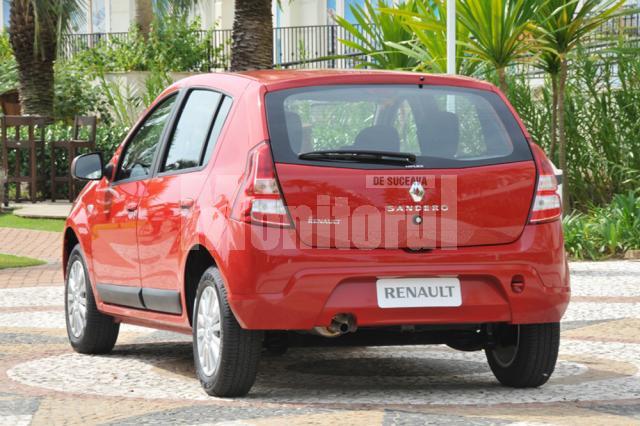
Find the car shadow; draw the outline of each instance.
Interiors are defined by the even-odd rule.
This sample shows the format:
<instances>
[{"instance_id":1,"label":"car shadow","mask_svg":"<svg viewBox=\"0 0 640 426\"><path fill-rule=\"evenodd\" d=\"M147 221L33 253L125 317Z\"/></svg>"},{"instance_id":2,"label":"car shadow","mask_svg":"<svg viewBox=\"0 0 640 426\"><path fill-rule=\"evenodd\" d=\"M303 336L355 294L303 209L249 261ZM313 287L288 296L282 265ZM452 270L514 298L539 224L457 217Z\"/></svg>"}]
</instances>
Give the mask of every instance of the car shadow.
<instances>
[{"instance_id":1,"label":"car shadow","mask_svg":"<svg viewBox=\"0 0 640 426\"><path fill-rule=\"evenodd\" d=\"M273 396L286 390L287 394L294 392L299 395L352 391L383 392L391 390L415 390L429 388L433 390L450 391L462 388L467 390L492 388L498 386L489 369L482 352L472 353L462 353L440 346L423 346L395 347L290 348L284 355L271 355L264 350L260 362L258 376L250 397ZM184 380L196 380L191 342L152 342L141 344L118 345L110 356L134 357L153 366L159 374L177 376Z\"/></svg>"}]
</instances>

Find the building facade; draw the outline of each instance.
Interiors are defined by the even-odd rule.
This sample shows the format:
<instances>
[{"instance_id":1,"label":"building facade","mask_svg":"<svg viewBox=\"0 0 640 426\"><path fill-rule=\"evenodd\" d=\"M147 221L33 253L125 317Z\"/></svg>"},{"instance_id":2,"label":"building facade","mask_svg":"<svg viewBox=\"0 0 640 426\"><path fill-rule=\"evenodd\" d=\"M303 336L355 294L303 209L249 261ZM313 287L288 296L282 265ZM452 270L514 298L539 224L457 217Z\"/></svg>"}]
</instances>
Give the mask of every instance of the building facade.
<instances>
[{"instance_id":1,"label":"building facade","mask_svg":"<svg viewBox=\"0 0 640 426\"><path fill-rule=\"evenodd\" d=\"M363 4L365 0L282 0L280 8L274 0L273 11L273 23L277 27L325 25L334 23L333 18L336 14L351 19L350 5ZM76 25L74 33L103 33L124 32L128 31L134 18L135 0L85 0L87 7L87 18L82 25ZM201 17L202 29L231 29L233 24L234 6L234 0L200 0L192 12L193 16ZM10 4L10 0L0 0L2 4L0 11L0 28L8 28Z\"/></svg>"},{"instance_id":2,"label":"building facade","mask_svg":"<svg viewBox=\"0 0 640 426\"><path fill-rule=\"evenodd\" d=\"M333 24L335 15L344 16L348 21L354 22L351 6L364 4L364 0L282 0L279 7L277 1L273 1L273 21L274 27L311 26ZM136 0L85 0L87 7L87 18L82 25L77 25L74 29L74 33L102 33L127 32L133 20ZM234 6L235 0L200 0L191 15L200 17L203 29L231 29L233 24ZM8 28L10 11L10 0L0 0L0 30ZM640 7L640 0L627 0L628 5L634 7ZM391 0L393 4L404 0Z\"/></svg>"}]
</instances>

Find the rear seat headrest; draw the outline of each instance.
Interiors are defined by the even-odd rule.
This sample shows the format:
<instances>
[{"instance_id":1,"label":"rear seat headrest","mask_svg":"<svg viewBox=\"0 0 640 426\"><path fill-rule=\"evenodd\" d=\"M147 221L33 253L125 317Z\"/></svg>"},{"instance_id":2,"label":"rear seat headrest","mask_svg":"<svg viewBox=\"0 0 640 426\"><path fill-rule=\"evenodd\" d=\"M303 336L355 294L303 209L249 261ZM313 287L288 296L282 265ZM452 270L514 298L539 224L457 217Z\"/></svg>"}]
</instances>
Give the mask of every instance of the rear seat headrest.
<instances>
[{"instance_id":1,"label":"rear seat headrest","mask_svg":"<svg viewBox=\"0 0 640 426\"><path fill-rule=\"evenodd\" d=\"M292 151L296 154L299 154L302 146L303 138L303 131L302 122L300 117L297 113L290 111L285 111L285 121L287 130L287 134Z\"/></svg>"},{"instance_id":2,"label":"rear seat headrest","mask_svg":"<svg viewBox=\"0 0 640 426\"><path fill-rule=\"evenodd\" d=\"M383 125L374 125L360 131L355 140L353 148L360 150L367 150L388 151L395 152L399 151L400 145L400 139L397 131L394 127Z\"/></svg>"},{"instance_id":3,"label":"rear seat headrest","mask_svg":"<svg viewBox=\"0 0 640 426\"><path fill-rule=\"evenodd\" d=\"M428 156L453 159L457 153L459 144L460 135L459 120L456 114L445 111L431 111L428 115L420 142L422 154Z\"/></svg>"}]
</instances>

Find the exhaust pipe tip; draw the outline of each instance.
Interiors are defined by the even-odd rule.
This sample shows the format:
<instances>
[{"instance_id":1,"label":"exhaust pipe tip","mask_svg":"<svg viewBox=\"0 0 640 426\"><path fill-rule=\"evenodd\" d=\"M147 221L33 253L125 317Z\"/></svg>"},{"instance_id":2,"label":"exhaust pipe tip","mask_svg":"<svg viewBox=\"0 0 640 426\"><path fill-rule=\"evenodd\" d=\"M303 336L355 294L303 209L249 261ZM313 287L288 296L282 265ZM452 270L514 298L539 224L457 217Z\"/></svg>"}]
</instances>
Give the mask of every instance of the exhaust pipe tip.
<instances>
[{"instance_id":1,"label":"exhaust pipe tip","mask_svg":"<svg viewBox=\"0 0 640 426\"><path fill-rule=\"evenodd\" d=\"M317 327L313 329L315 333L325 337L337 337L351 332L355 332L357 328L355 317L351 314L341 313L334 316L331 323L328 327Z\"/></svg>"}]
</instances>

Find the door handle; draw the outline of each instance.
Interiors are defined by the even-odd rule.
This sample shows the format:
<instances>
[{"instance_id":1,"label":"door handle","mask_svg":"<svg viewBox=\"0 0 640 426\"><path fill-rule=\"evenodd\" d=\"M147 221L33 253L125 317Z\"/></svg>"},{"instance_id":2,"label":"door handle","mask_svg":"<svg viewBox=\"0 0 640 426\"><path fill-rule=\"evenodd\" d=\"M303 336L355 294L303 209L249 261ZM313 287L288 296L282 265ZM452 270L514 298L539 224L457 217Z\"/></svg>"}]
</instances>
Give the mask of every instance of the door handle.
<instances>
[{"instance_id":1,"label":"door handle","mask_svg":"<svg viewBox=\"0 0 640 426\"><path fill-rule=\"evenodd\" d=\"M191 209L194 205L194 200L190 198L188 198L181 201L180 204L181 209Z\"/></svg>"},{"instance_id":2,"label":"door handle","mask_svg":"<svg viewBox=\"0 0 640 426\"><path fill-rule=\"evenodd\" d=\"M135 212L138 208L138 203L134 202L131 202L126 205L126 210L129 212Z\"/></svg>"}]
</instances>

